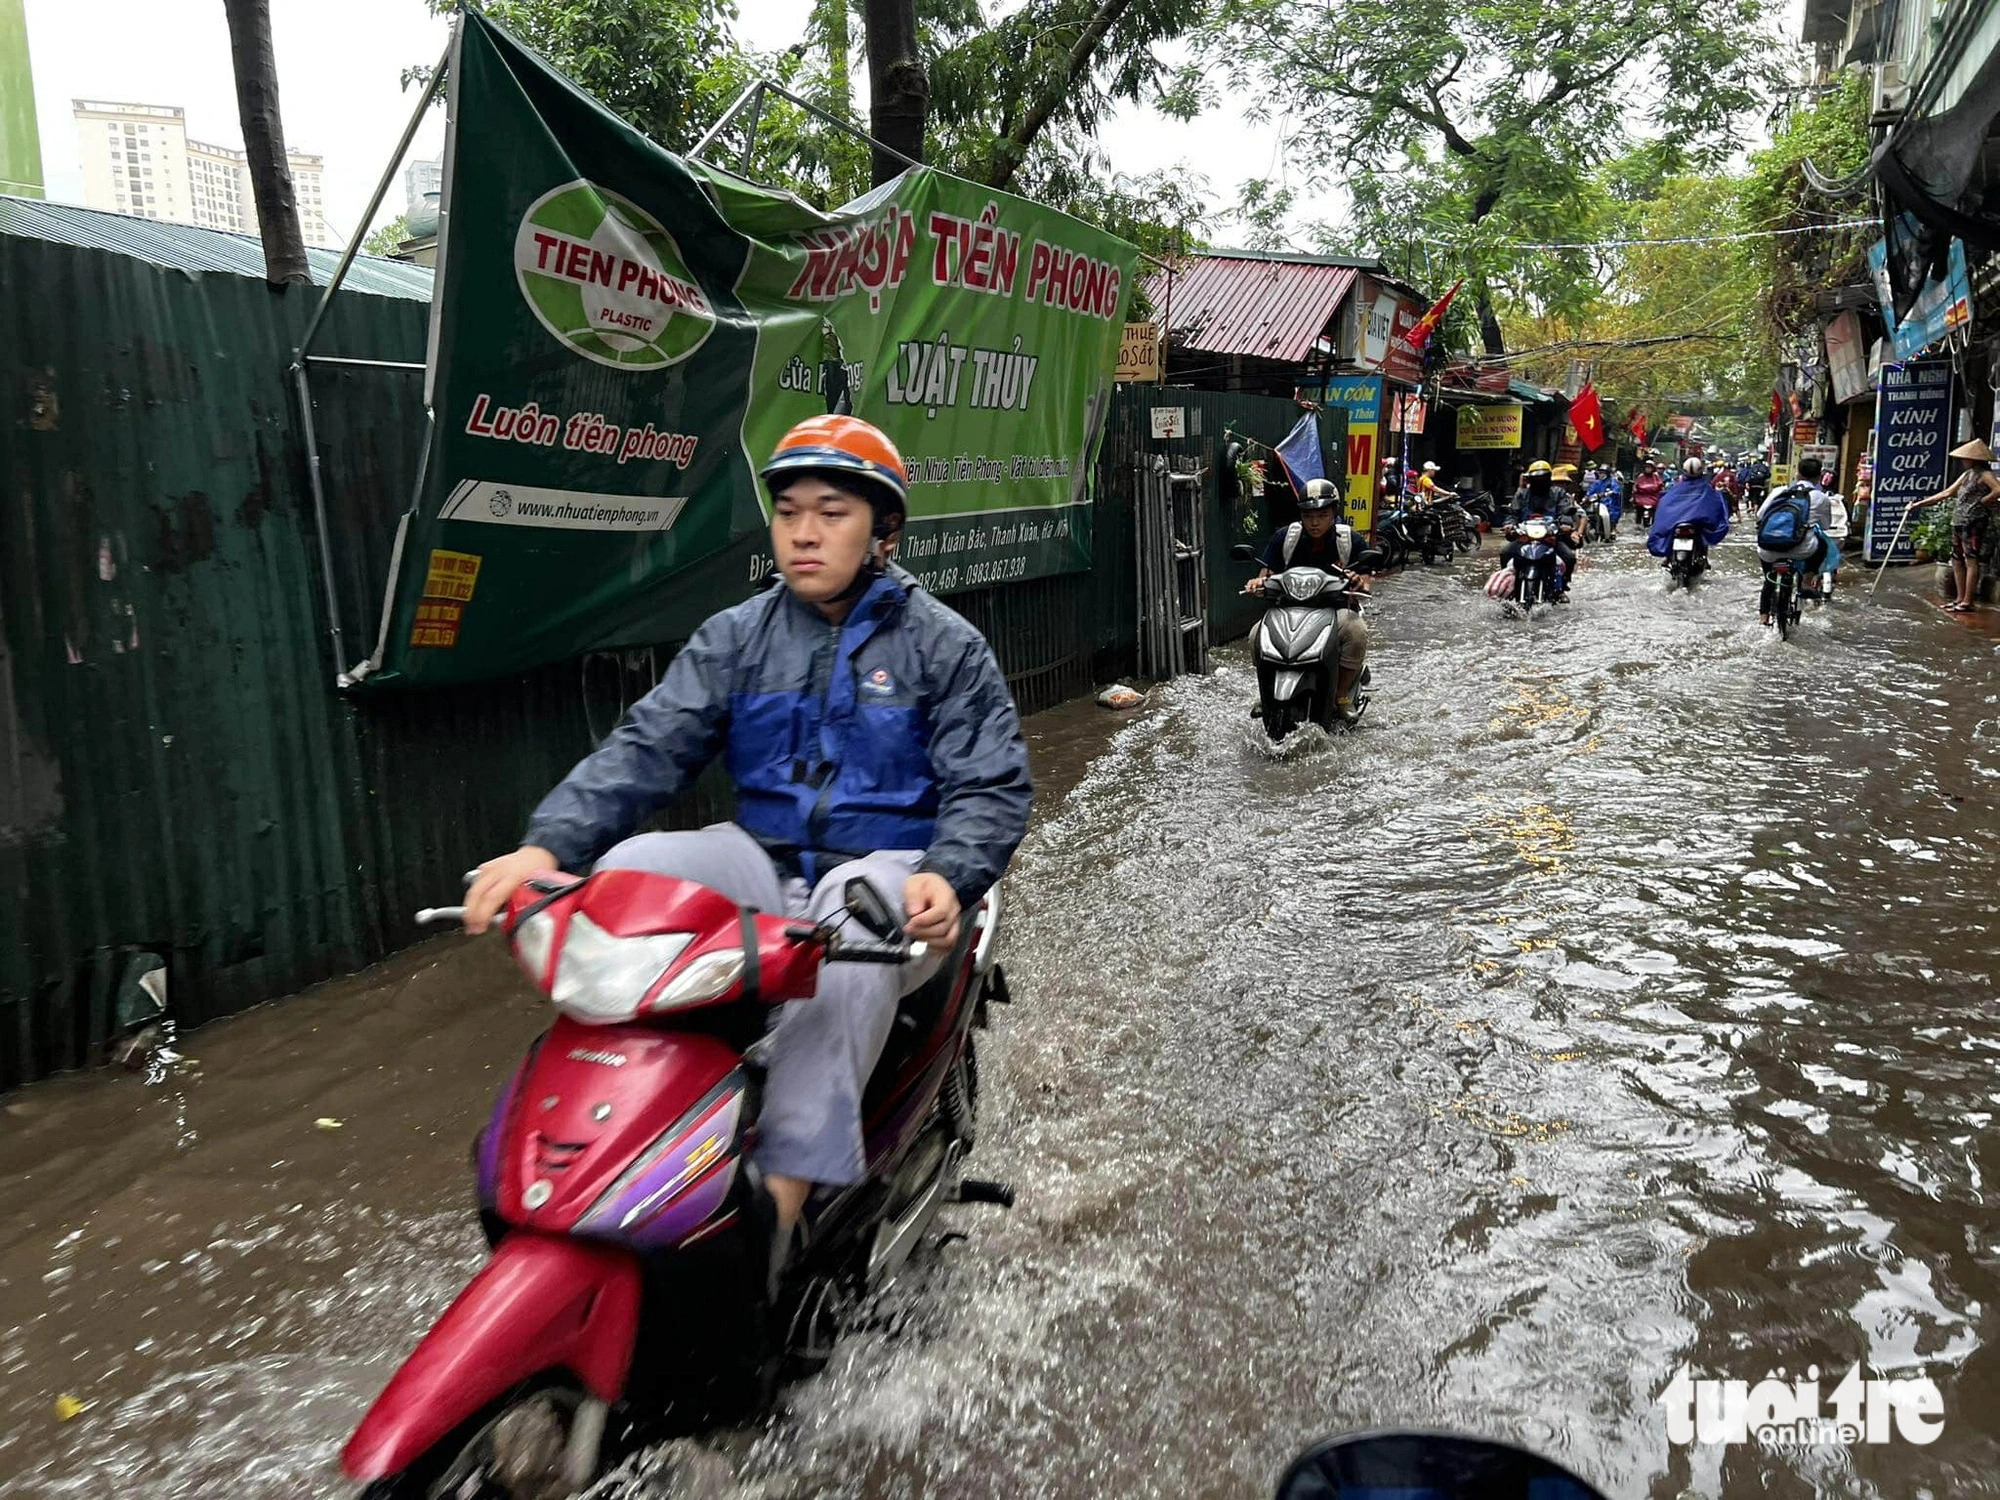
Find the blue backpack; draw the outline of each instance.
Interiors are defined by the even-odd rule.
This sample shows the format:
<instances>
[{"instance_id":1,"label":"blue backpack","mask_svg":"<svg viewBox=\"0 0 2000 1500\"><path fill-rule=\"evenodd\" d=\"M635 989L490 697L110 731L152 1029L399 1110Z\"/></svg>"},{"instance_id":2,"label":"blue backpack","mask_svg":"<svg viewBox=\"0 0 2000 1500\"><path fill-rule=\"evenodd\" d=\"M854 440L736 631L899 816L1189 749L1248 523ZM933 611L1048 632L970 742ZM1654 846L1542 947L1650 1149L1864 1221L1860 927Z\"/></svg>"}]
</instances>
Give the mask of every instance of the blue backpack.
<instances>
[{"instance_id":1,"label":"blue backpack","mask_svg":"<svg viewBox=\"0 0 2000 1500\"><path fill-rule=\"evenodd\" d=\"M1809 537L1810 517L1808 491L1795 483L1778 493L1774 503L1759 523L1756 540L1759 550L1783 553L1791 552L1805 543Z\"/></svg>"}]
</instances>

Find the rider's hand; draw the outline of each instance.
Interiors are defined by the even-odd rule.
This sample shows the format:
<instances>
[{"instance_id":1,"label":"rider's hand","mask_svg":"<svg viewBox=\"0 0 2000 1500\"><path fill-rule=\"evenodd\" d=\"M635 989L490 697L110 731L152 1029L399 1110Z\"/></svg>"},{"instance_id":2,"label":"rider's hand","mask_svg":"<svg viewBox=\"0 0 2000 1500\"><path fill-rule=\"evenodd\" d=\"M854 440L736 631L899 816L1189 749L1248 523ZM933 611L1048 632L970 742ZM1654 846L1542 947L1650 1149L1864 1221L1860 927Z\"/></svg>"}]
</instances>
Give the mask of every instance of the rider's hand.
<instances>
[{"instance_id":1,"label":"rider's hand","mask_svg":"<svg viewBox=\"0 0 2000 1500\"><path fill-rule=\"evenodd\" d=\"M948 946L957 940L961 905L950 883L941 876L931 872L921 872L910 877L904 888L904 900L908 920L904 932L913 941L921 941L933 946Z\"/></svg>"},{"instance_id":2,"label":"rider's hand","mask_svg":"<svg viewBox=\"0 0 2000 1500\"><path fill-rule=\"evenodd\" d=\"M1245 586L1244 593L1253 596L1261 594L1263 587L1263 577L1257 577L1248 581Z\"/></svg>"},{"instance_id":3,"label":"rider's hand","mask_svg":"<svg viewBox=\"0 0 2000 1500\"><path fill-rule=\"evenodd\" d=\"M520 885L534 876L558 871L560 867L552 852L537 846L524 846L509 854L487 861L480 865L465 900L464 930L472 935L485 932L493 919Z\"/></svg>"}]
</instances>

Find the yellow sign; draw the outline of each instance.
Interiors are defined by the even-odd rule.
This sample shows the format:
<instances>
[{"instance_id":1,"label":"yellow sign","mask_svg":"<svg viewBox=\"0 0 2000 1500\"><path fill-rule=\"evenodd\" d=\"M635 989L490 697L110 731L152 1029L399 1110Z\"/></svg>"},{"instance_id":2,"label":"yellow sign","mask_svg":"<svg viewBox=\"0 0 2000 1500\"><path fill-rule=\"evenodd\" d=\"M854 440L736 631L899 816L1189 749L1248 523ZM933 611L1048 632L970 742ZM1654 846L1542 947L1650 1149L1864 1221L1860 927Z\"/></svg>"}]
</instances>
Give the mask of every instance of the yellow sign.
<instances>
[{"instance_id":1,"label":"yellow sign","mask_svg":"<svg viewBox=\"0 0 2000 1500\"><path fill-rule=\"evenodd\" d=\"M1772 488L1781 487L1792 482L1792 466L1786 462L1772 465L1770 484Z\"/></svg>"},{"instance_id":2,"label":"yellow sign","mask_svg":"<svg viewBox=\"0 0 2000 1500\"><path fill-rule=\"evenodd\" d=\"M1122 382L1159 382L1162 377L1158 325L1152 322L1128 323L1124 326L1115 375L1116 380Z\"/></svg>"},{"instance_id":3,"label":"yellow sign","mask_svg":"<svg viewBox=\"0 0 2000 1500\"><path fill-rule=\"evenodd\" d=\"M423 594L426 598L454 600L462 603L470 600L473 596L481 560L481 556L435 548L430 554Z\"/></svg>"},{"instance_id":4,"label":"yellow sign","mask_svg":"<svg viewBox=\"0 0 2000 1500\"><path fill-rule=\"evenodd\" d=\"M1469 405L1458 408L1456 447L1461 450L1491 450L1518 449L1522 447L1524 407L1517 403L1485 406Z\"/></svg>"}]
</instances>

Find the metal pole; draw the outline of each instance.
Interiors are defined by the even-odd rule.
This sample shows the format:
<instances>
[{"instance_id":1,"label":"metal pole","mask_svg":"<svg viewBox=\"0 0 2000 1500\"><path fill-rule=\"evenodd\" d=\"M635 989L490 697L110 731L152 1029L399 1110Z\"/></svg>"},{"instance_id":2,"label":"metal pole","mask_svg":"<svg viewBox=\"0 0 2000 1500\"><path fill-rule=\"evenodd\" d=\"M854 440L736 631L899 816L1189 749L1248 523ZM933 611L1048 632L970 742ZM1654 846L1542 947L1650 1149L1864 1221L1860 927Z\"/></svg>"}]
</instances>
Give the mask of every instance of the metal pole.
<instances>
[{"instance_id":1,"label":"metal pole","mask_svg":"<svg viewBox=\"0 0 2000 1500\"><path fill-rule=\"evenodd\" d=\"M449 44L427 83L394 153L363 215L356 235L350 239L324 291L295 353L295 359L302 360L311 347L318 330L359 249L362 237L378 210L396 171L408 150L425 112L436 95L446 70L457 33L454 26L453 43Z\"/></svg>"},{"instance_id":2,"label":"metal pole","mask_svg":"<svg viewBox=\"0 0 2000 1500\"><path fill-rule=\"evenodd\" d=\"M417 371L424 371L428 366L423 362L416 362L310 355L303 358L303 363L315 365L330 365Z\"/></svg>"},{"instance_id":3,"label":"metal pole","mask_svg":"<svg viewBox=\"0 0 2000 1500\"><path fill-rule=\"evenodd\" d=\"M745 131L743 148L740 158L740 169L747 175L750 169L756 137L760 122L765 90L761 80L755 88L749 110L749 119Z\"/></svg>"},{"instance_id":4,"label":"metal pole","mask_svg":"<svg viewBox=\"0 0 2000 1500\"><path fill-rule=\"evenodd\" d=\"M291 366L303 422L310 488L315 510L326 607L338 686L345 688L353 683L346 670L346 658L329 536L320 459L312 413L312 403L305 363L301 360Z\"/></svg>"},{"instance_id":5,"label":"metal pole","mask_svg":"<svg viewBox=\"0 0 2000 1500\"><path fill-rule=\"evenodd\" d=\"M725 130L742 108L754 98L759 97L765 86L765 81L759 78L744 89L710 128L687 153L689 158L697 158Z\"/></svg>"}]
</instances>

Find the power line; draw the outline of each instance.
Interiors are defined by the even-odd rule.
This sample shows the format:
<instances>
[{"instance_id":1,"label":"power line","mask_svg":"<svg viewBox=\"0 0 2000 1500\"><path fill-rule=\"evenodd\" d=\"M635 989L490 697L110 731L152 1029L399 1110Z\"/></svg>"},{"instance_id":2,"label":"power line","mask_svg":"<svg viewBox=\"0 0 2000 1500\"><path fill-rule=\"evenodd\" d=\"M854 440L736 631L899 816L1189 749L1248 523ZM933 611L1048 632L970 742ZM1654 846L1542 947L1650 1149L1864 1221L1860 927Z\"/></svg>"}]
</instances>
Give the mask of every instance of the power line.
<instances>
[{"instance_id":1,"label":"power line","mask_svg":"<svg viewBox=\"0 0 2000 1500\"><path fill-rule=\"evenodd\" d=\"M1594 250L1695 245L1716 245L1752 240L1863 228L1881 229L1880 219L1869 218L1777 229L1651 239L1624 239L1587 242L1534 242L1500 241L1479 248L1530 251ZM1471 241L1420 240L1423 244L1458 250L1471 247Z\"/></svg>"}]
</instances>

